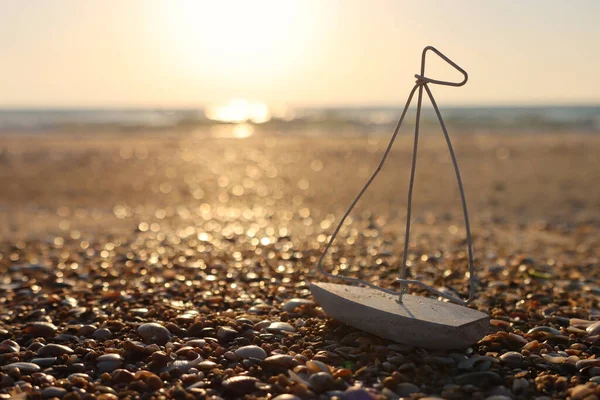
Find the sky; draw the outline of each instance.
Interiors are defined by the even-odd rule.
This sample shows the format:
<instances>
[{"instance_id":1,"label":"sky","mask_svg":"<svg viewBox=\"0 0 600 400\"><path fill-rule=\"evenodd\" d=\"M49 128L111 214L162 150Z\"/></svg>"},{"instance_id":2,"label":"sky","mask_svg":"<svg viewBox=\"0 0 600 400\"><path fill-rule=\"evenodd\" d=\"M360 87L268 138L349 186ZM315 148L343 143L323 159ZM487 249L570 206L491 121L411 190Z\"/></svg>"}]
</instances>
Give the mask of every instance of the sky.
<instances>
[{"instance_id":1,"label":"sky","mask_svg":"<svg viewBox=\"0 0 600 400\"><path fill-rule=\"evenodd\" d=\"M196 107L242 98L274 105L316 106L402 105L419 71L421 49L431 44L470 73L467 86L431 88L442 105L600 104L600 22L600 0L559 1L547 0L502 1L458 0L397 1L393 0L111 0L0 0L0 107ZM457 73L433 56L427 60L427 75L438 79L456 79Z\"/></svg>"}]
</instances>

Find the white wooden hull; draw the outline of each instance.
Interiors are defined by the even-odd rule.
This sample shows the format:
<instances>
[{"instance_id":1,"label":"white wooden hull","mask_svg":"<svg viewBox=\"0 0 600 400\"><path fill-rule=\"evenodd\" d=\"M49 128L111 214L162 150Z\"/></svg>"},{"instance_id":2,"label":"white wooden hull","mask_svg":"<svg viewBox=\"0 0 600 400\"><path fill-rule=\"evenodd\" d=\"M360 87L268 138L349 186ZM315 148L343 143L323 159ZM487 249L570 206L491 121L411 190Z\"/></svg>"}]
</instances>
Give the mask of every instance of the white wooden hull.
<instances>
[{"instance_id":1,"label":"white wooden hull","mask_svg":"<svg viewBox=\"0 0 600 400\"><path fill-rule=\"evenodd\" d=\"M418 296L404 295L402 304L397 303L397 297L371 288L329 283L311 283L310 287L312 294L327 314L345 323L383 338L409 345L432 349L458 349L467 347L475 343L487 333L489 328L489 317L485 314L467 307Z\"/></svg>"}]
</instances>

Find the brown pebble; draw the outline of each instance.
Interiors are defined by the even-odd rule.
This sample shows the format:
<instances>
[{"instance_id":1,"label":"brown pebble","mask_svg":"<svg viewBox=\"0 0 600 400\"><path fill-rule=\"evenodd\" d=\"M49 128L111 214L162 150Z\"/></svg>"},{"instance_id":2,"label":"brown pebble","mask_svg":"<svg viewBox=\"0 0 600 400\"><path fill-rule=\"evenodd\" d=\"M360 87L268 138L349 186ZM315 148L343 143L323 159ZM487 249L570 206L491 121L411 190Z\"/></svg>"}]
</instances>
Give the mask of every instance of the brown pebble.
<instances>
[{"instance_id":1,"label":"brown pebble","mask_svg":"<svg viewBox=\"0 0 600 400\"><path fill-rule=\"evenodd\" d=\"M256 378L249 376L239 375L241 376L236 376L226 379L222 384L226 391L240 395L243 395L251 393L257 390L256 384L262 383Z\"/></svg>"},{"instance_id":2,"label":"brown pebble","mask_svg":"<svg viewBox=\"0 0 600 400\"><path fill-rule=\"evenodd\" d=\"M228 343L232 341L236 338L238 334L237 331L230 327L226 326L220 328L219 329L216 336L218 340L222 343Z\"/></svg>"},{"instance_id":3,"label":"brown pebble","mask_svg":"<svg viewBox=\"0 0 600 400\"><path fill-rule=\"evenodd\" d=\"M93 325L84 325L79 328L78 334L85 337L89 337L96 331L97 327Z\"/></svg>"},{"instance_id":4,"label":"brown pebble","mask_svg":"<svg viewBox=\"0 0 600 400\"><path fill-rule=\"evenodd\" d=\"M204 328L204 324L200 321L197 321L192 324L188 329L188 334L192 337L202 337L202 329Z\"/></svg>"},{"instance_id":5,"label":"brown pebble","mask_svg":"<svg viewBox=\"0 0 600 400\"><path fill-rule=\"evenodd\" d=\"M70 347L62 345L56 344L49 344L42 347L37 351L37 355L41 357L51 357L60 356L64 354L72 354L75 352Z\"/></svg>"},{"instance_id":6,"label":"brown pebble","mask_svg":"<svg viewBox=\"0 0 600 400\"><path fill-rule=\"evenodd\" d=\"M47 322L36 322L26 327L25 332L35 337L45 337L45 338L54 336L58 328L54 324Z\"/></svg>"},{"instance_id":7,"label":"brown pebble","mask_svg":"<svg viewBox=\"0 0 600 400\"><path fill-rule=\"evenodd\" d=\"M128 383L134 380L134 374L131 372L127 370L123 369L115 369L111 374L112 380L118 383Z\"/></svg>"}]
</instances>

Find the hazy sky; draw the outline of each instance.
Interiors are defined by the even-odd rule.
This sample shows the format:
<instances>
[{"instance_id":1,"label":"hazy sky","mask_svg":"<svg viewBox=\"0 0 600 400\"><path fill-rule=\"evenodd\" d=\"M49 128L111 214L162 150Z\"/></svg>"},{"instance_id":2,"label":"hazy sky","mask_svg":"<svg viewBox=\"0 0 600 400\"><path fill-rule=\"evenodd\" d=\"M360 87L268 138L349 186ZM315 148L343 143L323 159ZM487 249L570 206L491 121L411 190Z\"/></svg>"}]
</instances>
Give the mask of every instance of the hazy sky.
<instances>
[{"instance_id":1,"label":"hazy sky","mask_svg":"<svg viewBox=\"0 0 600 400\"><path fill-rule=\"evenodd\" d=\"M499 104L600 103L600 1L523 1L441 0L437 1L351 0L244 0L240 1L160 0L0 0L0 106L158 106L197 106L241 97L273 104L316 105L402 104L419 68L421 48L433 44L469 72L470 80L463 88L432 88L441 104ZM428 75L444 78L456 76L453 71L433 62Z\"/></svg>"}]
</instances>

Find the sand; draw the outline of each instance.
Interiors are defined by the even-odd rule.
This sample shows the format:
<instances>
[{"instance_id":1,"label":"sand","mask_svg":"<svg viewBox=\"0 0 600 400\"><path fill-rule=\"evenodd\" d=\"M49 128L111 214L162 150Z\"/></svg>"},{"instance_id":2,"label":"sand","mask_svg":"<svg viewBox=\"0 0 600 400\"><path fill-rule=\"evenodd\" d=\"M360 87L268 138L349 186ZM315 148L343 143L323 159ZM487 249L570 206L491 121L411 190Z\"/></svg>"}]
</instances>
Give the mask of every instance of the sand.
<instances>
[{"instance_id":1,"label":"sand","mask_svg":"<svg viewBox=\"0 0 600 400\"><path fill-rule=\"evenodd\" d=\"M245 139L218 139L194 132L114 135L105 132L96 134L7 135L0 138L0 267L3 273L0 307L0 332L7 344L2 345L1 366L61 351L40 349L52 342L71 348L39 372L4 368L0 393L31 392L83 398L131 394L176 396L260 397L290 393L302 398L367 396L392 398L396 395L487 398L492 395L529 398L539 396L585 398L582 394L599 396L600 364L593 360L600 357L600 327L591 324L600 318L599 292L600 190L598 183L600 138L585 134L459 135L453 136L471 215L478 274L478 298L471 306L491 315L490 334L471 348L442 353L406 348L329 320L318 306L310 302L284 312L282 308L292 298L311 299L304 279L318 279L314 265L334 224L375 167L388 138L384 136L327 138L257 134ZM449 158L441 135L425 134L421 140L414 200L414 225L409 275L465 296L466 251L459 198ZM406 133L398 141L382 173L353 213L351 223L344 228L327 267L390 287L398 275L410 161L410 139ZM271 360L244 359L234 351L250 344L261 347ZM140 334L139 326L153 321L167 328L162 340ZM192 360L199 354L205 365L171 369L174 360ZM54 324L50 331L32 325L37 320ZM268 326L278 321L291 325L289 330ZM97 358L108 353L120 354L119 360Z\"/></svg>"}]
</instances>

